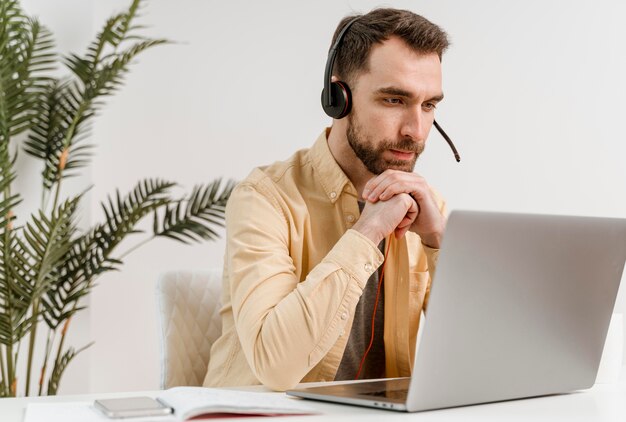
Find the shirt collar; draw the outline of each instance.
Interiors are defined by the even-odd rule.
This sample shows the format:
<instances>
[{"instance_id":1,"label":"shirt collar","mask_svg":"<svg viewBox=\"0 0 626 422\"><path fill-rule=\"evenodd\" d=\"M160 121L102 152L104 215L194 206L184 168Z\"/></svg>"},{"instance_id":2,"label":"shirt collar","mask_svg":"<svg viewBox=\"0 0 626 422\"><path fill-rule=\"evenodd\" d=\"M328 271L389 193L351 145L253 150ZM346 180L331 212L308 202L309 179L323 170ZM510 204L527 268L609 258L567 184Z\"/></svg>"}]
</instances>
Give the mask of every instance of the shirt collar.
<instances>
[{"instance_id":1,"label":"shirt collar","mask_svg":"<svg viewBox=\"0 0 626 422\"><path fill-rule=\"evenodd\" d=\"M330 150L327 137L331 128L326 128L317 139L310 151L310 156L319 181L330 201L335 203L345 188L346 192L350 193L356 196L356 190L335 159Z\"/></svg>"}]
</instances>

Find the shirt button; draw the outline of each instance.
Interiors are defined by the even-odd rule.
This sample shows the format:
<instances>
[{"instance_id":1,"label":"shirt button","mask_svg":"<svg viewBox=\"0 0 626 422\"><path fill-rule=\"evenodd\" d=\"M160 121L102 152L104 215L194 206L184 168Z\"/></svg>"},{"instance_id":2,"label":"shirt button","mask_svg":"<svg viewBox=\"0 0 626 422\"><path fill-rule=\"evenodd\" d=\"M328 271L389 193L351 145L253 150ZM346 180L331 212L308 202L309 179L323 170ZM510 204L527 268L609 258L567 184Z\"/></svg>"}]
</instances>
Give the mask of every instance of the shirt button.
<instances>
[{"instance_id":1,"label":"shirt button","mask_svg":"<svg viewBox=\"0 0 626 422\"><path fill-rule=\"evenodd\" d=\"M373 268L371 264L370 263L366 263L364 267L365 271L369 273L373 272Z\"/></svg>"},{"instance_id":2,"label":"shirt button","mask_svg":"<svg viewBox=\"0 0 626 422\"><path fill-rule=\"evenodd\" d=\"M346 217L346 220L350 223L354 222L355 218L354 215L350 214L349 213Z\"/></svg>"},{"instance_id":3,"label":"shirt button","mask_svg":"<svg viewBox=\"0 0 626 422\"><path fill-rule=\"evenodd\" d=\"M331 199L335 199L337 196L336 192L335 191L331 191L329 195Z\"/></svg>"},{"instance_id":4,"label":"shirt button","mask_svg":"<svg viewBox=\"0 0 626 422\"><path fill-rule=\"evenodd\" d=\"M341 319L344 320L346 320L348 316L347 312L343 312L341 315Z\"/></svg>"}]
</instances>

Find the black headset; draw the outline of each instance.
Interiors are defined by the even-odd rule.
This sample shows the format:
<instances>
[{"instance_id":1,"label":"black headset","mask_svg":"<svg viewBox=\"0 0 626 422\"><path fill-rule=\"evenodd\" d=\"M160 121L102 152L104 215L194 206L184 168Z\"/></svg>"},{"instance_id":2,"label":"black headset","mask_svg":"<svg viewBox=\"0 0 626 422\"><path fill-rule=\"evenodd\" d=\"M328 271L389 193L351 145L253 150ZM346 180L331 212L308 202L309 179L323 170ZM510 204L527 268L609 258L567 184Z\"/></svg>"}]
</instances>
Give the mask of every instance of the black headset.
<instances>
[{"instance_id":1,"label":"black headset","mask_svg":"<svg viewBox=\"0 0 626 422\"><path fill-rule=\"evenodd\" d=\"M348 22L340 32L337 37L335 42L329 51L328 59L326 64L324 80L324 88L322 92L322 107L327 115L335 119L340 119L348 115L351 109L351 93L347 83L339 81L332 83L332 72L337 54L337 49L344 35L353 23L357 21L360 17L356 17Z\"/></svg>"},{"instance_id":2,"label":"black headset","mask_svg":"<svg viewBox=\"0 0 626 422\"><path fill-rule=\"evenodd\" d=\"M337 54L337 50L345 34L354 22L360 18L360 16L354 18L347 23L337 36L336 40L329 51L328 57L325 69L324 82L324 88L322 92L321 99L322 106L326 114L334 119L340 119L346 116L350 113L352 106L351 92L347 83L340 81L332 82L332 72ZM452 150L454 154L456 161L460 163L460 156L451 140L436 121L432 121L434 126L446 141Z\"/></svg>"}]
</instances>

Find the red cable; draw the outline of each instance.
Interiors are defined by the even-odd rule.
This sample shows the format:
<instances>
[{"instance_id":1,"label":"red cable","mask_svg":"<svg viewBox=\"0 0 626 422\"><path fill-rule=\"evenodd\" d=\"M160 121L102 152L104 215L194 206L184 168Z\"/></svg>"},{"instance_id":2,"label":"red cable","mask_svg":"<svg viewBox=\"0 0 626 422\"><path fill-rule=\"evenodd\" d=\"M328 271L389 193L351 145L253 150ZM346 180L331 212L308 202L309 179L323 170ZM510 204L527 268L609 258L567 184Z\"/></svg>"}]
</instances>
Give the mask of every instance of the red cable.
<instances>
[{"instance_id":1,"label":"red cable","mask_svg":"<svg viewBox=\"0 0 626 422\"><path fill-rule=\"evenodd\" d=\"M356 375L355 380L358 380L364 363L367 356L373 344L374 339L375 319L379 298L383 277L385 265L387 261L387 257L389 250L389 246L387 241L387 249L385 253L384 259L380 273L377 290L375 302L372 316L371 327L371 333L370 342L360 362L359 368Z\"/></svg>"}]
</instances>

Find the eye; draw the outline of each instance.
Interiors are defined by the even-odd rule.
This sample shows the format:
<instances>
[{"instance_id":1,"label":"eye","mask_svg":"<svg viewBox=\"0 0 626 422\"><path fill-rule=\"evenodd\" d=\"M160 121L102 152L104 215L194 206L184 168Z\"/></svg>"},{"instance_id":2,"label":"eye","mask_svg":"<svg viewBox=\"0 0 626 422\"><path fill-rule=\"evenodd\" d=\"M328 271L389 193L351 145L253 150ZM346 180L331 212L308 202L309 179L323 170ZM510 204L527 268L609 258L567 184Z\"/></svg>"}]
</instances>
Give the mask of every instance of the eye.
<instances>
[{"instance_id":1,"label":"eye","mask_svg":"<svg viewBox=\"0 0 626 422\"><path fill-rule=\"evenodd\" d=\"M427 103L423 105L423 108L427 111L434 111L436 108L436 104L434 103Z\"/></svg>"},{"instance_id":2,"label":"eye","mask_svg":"<svg viewBox=\"0 0 626 422\"><path fill-rule=\"evenodd\" d=\"M397 105L402 103L402 100L399 98L393 97L389 97L391 98L384 98L383 100L386 104L393 105Z\"/></svg>"}]
</instances>

